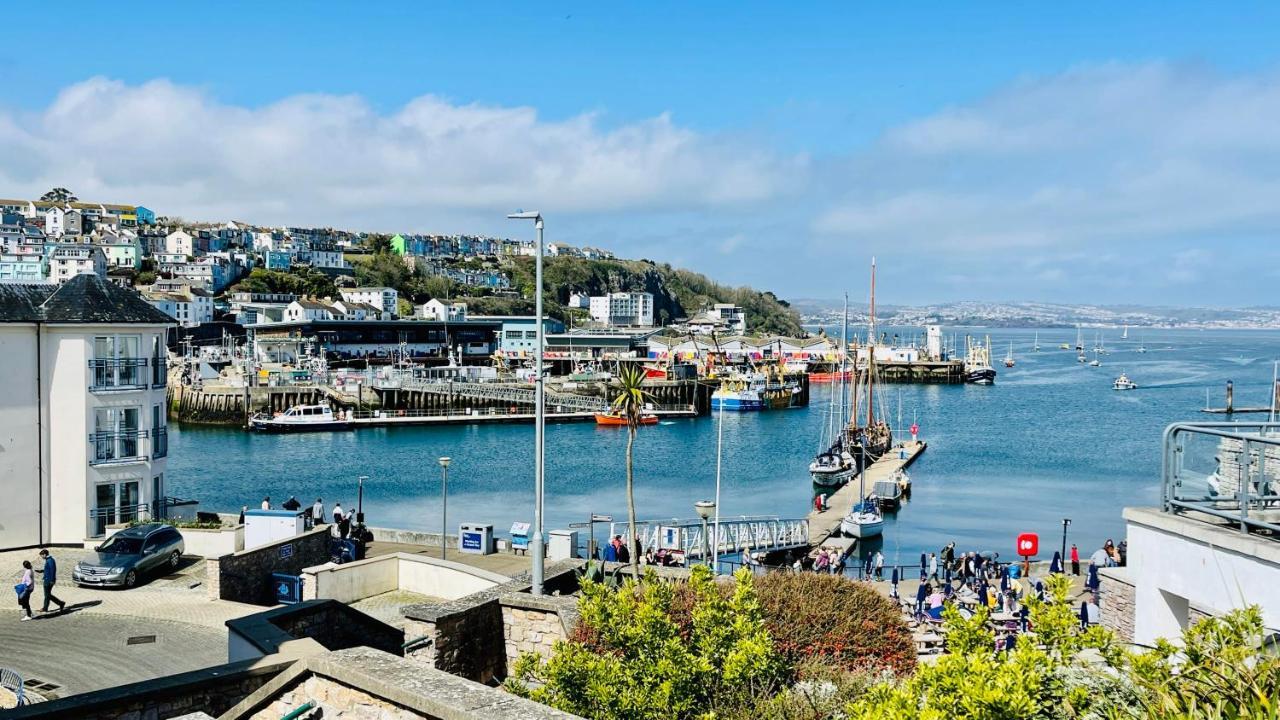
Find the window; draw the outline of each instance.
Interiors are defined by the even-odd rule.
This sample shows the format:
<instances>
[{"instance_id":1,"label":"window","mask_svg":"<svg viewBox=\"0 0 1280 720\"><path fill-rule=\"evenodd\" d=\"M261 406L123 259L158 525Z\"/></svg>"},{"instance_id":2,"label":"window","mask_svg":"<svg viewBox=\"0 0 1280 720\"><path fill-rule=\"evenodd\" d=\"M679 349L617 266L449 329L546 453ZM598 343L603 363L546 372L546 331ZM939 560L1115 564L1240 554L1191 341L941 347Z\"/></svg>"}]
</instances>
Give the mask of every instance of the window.
<instances>
[{"instance_id":1,"label":"window","mask_svg":"<svg viewBox=\"0 0 1280 720\"><path fill-rule=\"evenodd\" d=\"M537 340L537 330L532 331L525 331L524 335L526 339Z\"/></svg>"},{"instance_id":2,"label":"window","mask_svg":"<svg viewBox=\"0 0 1280 720\"><path fill-rule=\"evenodd\" d=\"M523 336L523 332L518 330L509 330L505 332L505 339L521 339Z\"/></svg>"},{"instance_id":3,"label":"window","mask_svg":"<svg viewBox=\"0 0 1280 720\"><path fill-rule=\"evenodd\" d=\"M99 483L95 487L95 506L90 512L89 524L91 537L104 535L106 526L120 522L130 522L139 518L147 510L140 504L140 480L126 480L118 482Z\"/></svg>"},{"instance_id":4,"label":"window","mask_svg":"<svg viewBox=\"0 0 1280 720\"><path fill-rule=\"evenodd\" d=\"M145 385L144 372L147 362L140 354L141 337L134 335L112 335L94 337L94 356L90 363L93 372L92 387L100 389L119 388L131 388Z\"/></svg>"},{"instance_id":5,"label":"window","mask_svg":"<svg viewBox=\"0 0 1280 720\"><path fill-rule=\"evenodd\" d=\"M161 458L167 456L167 428L165 425L166 418L163 404L156 404L152 406L152 430L151 434L152 440L152 458Z\"/></svg>"},{"instance_id":6,"label":"window","mask_svg":"<svg viewBox=\"0 0 1280 720\"><path fill-rule=\"evenodd\" d=\"M125 408L96 408L95 413L95 432L90 436L94 449L91 459L91 464L143 459L138 439L147 435L139 429L139 407L127 407Z\"/></svg>"}]
</instances>

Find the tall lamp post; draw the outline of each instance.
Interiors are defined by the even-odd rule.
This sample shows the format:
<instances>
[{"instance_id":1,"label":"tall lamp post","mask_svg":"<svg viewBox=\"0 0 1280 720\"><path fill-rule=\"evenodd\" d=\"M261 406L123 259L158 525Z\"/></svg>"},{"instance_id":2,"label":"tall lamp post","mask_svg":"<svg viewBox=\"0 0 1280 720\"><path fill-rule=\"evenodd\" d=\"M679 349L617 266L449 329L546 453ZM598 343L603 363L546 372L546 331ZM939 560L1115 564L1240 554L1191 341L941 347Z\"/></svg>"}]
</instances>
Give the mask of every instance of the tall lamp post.
<instances>
[{"instance_id":1,"label":"tall lamp post","mask_svg":"<svg viewBox=\"0 0 1280 720\"><path fill-rule=\"evenodd\" d=\"M447 558L447 500L448 478L448 468L451 462L451 458L447 456L443 456L437 460L442 470L442 519L441 548L442 560Z\"/></svg>"},{"instance_id":2,"label":"tall lamp post","mask_svg":"<svg viewBox=\"0 0 1280 720\"><path fill-rule=\"evenodd\" d=\"M544 563L543 533L545 415L543 360L545 345L543 310L543 242L544 220L538 211L521 211L507 215L509 219L534 220L536 233L535 274L535 312L537 320L536 334L535 377L535 504L530 551L533 556L531 590L532 595L543 595Z\"/></svg>"},{"instance_id":3,"label":"tall lamp post","mask_svg":"<svg viewBox=\"0 0 1280 720\"><path fill-rule=\"evenodd\" d=\"M716 503L712 501L704 500L695 503L695 510L701 519L703 543L703 559L705 563L712 567L714 573L714 566L711 565L711 544L708 532L708 521L717 508Z\"/></svg>"},{"instance_id":4,"label":"tall lamp post","mask_svg":"<svg viewBox=\"0 0 1280 720\"><path fill-rule=\"evenodd\" d=\"M1070 518L1064 518L1062 521L1063 527L1062 542L1062 546L1060 558L1063 564L1063 574L1066 574L1065 567L1067 560L1066 548L1067 540L1067 531L1068 527L1072 522Z\"/></svg>"}]
</instances>

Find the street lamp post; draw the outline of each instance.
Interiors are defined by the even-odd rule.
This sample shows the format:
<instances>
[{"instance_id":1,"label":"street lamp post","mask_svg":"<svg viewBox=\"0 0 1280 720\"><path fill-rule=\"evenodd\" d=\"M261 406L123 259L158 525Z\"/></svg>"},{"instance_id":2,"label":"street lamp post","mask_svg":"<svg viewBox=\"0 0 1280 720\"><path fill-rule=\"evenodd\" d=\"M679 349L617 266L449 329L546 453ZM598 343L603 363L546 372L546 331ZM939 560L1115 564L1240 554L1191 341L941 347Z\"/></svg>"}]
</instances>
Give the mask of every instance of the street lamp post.
<instances>
[{"instance_id":1,"label":"street lamp post","mask_svg":"<svg viewBox=\"0 0 1280 720\"><path fill-rule=\"evenodd\" d=\"M712 567L714 573L714 566L711 565L711 542L708 533L708 521L717 508L716 503L712 501L704 500L695 503L695 509L701 520L703 543L703 558L705 563Z\"/></svg>"},{"instance_id":2,"label":"street lamp post","mask_svg":"<svg viewBox=\"0 0 1280 720\"><path fill-rule=\"evenodd\" d=\"M521 211L507 215L508 219L534 220L536 233L535 276L536 351L535 360L535 503L530 552L533 556L531 590L532 595L543 595L544 564L543 531L545 413L543 365L545 342L543 314L543 242L544 220L538 211Z\"/></svg>"},{"instance_id":3,"label":"street lamp post","mask_svg":"<svg viewBox=\"0 0 1280 720\"><path fill-rule=\"evenodd\" d=\"M1063 526L1061 553L1060 557L1063 564L1063 573L1066 574L1065 565L1067 561L1066 547L1067 541L1067 531L1068 527L1072 522L1070 518L1064 518L1062 522Z\"/></svg>"},{"instance_id":4,"label":"street lamp post","mask_svg":"<svg viewBox=\"0 0 1280 720\"><path fill-rule=\"evenodd\" d=\"M438 462L442 470L442 519L441 548L442 560L447 559L447 499L448 477L448 468L451 462L451 457L444 456L439 458Z\"/></svg>"}]
</instances>

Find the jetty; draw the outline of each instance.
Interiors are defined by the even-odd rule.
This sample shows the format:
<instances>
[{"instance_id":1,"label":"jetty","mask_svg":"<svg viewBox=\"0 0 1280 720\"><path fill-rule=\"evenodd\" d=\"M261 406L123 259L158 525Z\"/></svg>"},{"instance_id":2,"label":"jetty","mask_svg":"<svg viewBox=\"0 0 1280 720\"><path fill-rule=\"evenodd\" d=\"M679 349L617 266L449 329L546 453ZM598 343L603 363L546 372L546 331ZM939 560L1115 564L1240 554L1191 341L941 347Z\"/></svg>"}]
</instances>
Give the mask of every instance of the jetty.
<instances>
[{"instance_id":1,"label":"jetty","mask_svg":"<svg viewBox=\"0 0 1280 720\"><path fill-rule=\"evenodd\" d=\"M860 484L856 476L827 498L827 509L823 511L812 510L807 517L810 547L814 550L823 547L836 547L845 555L855 546L856 539L843 537L840 532L840 523L851 507L867 498L872 493L877 481L890 479L897 471L909 467L927 448L927 443L921 440L908 440L897 445L864 470L865 480Z\"/></svg>"},{"instance_id":2,"label":"jetty","mask_svg":"<svg viewBox=\"0 0 1280 720\"><path fill-rule=\"evenodd\" d=\"M533 413L514 407L508 408L475 408L468 412L454 412L430 410L394 410L350 411L348 419L354 428L414 425L430 425L533 422L535 417ZM595 420L595 411L548 411L544 416L548 423L566 422L590 422ZM697 417L697 411L690 407L660 408L645 410L645 414L654 415L662 419L688 418Z\"/></svg>"}]
</instances>

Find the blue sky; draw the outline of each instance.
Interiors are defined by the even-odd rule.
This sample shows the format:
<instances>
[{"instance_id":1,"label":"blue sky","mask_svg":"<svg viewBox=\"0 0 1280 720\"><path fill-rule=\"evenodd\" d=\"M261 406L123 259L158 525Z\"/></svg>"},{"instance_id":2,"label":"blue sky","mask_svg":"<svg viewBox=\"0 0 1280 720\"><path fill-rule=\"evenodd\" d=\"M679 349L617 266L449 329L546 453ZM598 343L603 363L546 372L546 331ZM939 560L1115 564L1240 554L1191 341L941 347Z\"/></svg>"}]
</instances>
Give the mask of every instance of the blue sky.
<instances>
[{"instance_id":1,"label":"blue sky","mask_svg":"<svg viewBox=\"0 0 1280 720\"><path fill-rule=\"evenodd\" d=\"M548 217L548 237L691 267L724 281L768 287L793 298L863 293L868 256L879 256L885 302L997 299L1237 305L1275 303L1276 223L1280 222L1279 5L1162 3L1069 5L916 4L907 9L813 3L800 10L771 3L475 4L133 3L104 12L98 4L70 3L57 22L58 52L48 52L47 10L8 7L7 23L30 31L8 35L0 51L0 195L33 194L56 182L87 198L140 203L183 217L394 230L514 233L500 218L509 207L539 207Z\"/></svg>"}]
</instances>

